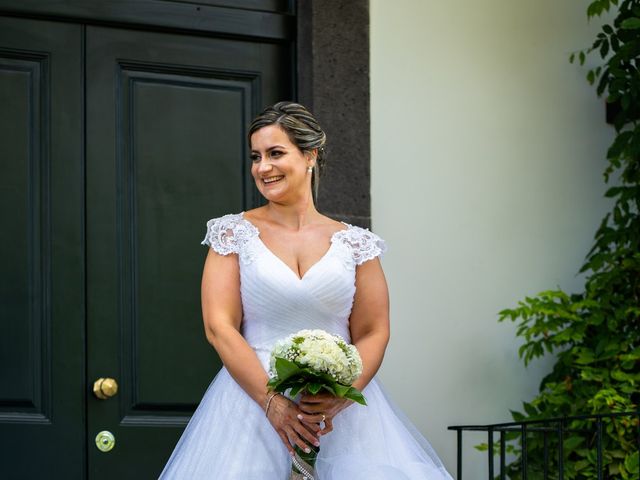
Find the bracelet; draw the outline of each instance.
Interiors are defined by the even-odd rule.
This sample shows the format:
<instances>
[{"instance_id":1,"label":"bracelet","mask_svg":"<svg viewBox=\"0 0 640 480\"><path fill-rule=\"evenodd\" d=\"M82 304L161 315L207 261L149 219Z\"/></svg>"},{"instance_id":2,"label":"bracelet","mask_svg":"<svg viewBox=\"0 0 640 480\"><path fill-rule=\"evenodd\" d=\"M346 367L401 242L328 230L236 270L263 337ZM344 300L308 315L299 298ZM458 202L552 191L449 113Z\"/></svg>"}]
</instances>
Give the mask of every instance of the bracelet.
<instances>
[{"instance_id":1,"label":"bracelet","mask_svg":"<svg viewBox=\"0 0 640 480\"><path fill-rule=\"evenodd\" d=\"M270 405L271 402L276 395L281 395L281 393L279 392L273 392L269 397L267 400L265 408L265 416L269 417L268 416L268 412Z\"/></svg>"}]
</instances>

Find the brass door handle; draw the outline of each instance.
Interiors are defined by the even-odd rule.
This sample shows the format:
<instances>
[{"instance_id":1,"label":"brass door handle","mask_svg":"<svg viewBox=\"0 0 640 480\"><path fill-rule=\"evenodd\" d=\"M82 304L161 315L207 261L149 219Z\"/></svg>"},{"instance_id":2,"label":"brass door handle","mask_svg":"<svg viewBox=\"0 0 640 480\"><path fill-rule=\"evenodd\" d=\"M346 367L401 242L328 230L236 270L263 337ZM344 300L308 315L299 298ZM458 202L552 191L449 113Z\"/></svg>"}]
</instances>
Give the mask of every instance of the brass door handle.
<instances>
[{"instance_id":1,"label":"brass door handle","mask_svg":"<svg viewBox=\"0 0 640 480\"><path fill-rule=\"evenodd\" d=\"M109 378L101 378L103 377L97 379L94 383L93 388L94 395L99 399L105 400L116 395L118 389L118 385L115 379Z\"/></svg>"}]
</instances>

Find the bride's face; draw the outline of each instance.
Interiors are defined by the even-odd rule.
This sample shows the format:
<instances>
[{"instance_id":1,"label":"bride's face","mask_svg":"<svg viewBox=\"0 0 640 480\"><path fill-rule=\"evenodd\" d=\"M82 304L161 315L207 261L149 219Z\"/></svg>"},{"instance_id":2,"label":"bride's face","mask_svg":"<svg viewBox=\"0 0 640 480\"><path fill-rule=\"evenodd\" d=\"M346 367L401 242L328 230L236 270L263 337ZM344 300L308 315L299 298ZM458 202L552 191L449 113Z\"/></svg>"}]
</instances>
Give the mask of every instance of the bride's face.
<instances>
[{"instance_id":1,"label":"bride's face","mask_svg":"<svg viewBox=\"0 0 640 480\"><path fill-rule=\"evenodd\" d=\"M259 191L267 200L277 202L289 202L308 197L310 193L311 183L311 176L307 171L308 166L313 165L309 155L305 155L296 145L291 142L288 136L282 128L276 125L269 125L254 132L251 137L251 157L252 163L251 172Z\"/></svg>"}]
</instances>

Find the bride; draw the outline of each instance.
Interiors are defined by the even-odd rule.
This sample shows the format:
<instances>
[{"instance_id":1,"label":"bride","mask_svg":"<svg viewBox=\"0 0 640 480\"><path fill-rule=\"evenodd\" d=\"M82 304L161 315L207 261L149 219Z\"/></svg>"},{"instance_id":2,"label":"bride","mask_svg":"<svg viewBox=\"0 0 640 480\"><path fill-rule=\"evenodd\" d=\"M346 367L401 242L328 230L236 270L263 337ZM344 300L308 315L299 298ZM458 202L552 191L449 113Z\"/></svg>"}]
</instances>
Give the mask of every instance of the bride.
<instances>
[{"instance_id":1,"label":"bride","mask_svg":"<svg viewBox=\"0 0 640 480\"><path fill-rule=\"evenodd\" d=\"M390 479L452 479L426 440L390 401L376 379L389 338L389 304L387 286L379 258L386 248L383 239L368 230L331 219L317 212L313 198L324 162L325 134L311 114L302 105L282 101L264 110L250 125L251 171L257 187L268 203L250 211L225 215L208 221L204 244L210 246L202 277L202 308L206 337L225 364L209 386L161 474L160 479L285 480L290 475L294 444L304 450L320 445L314 478L318 480ZM298 330L317 328L340 335L358 348L363 364L363 372L354 384L367 397L367 407L323 393L293 399L267 391L269 354L274 342Z\"/></svg>"}]
</instances>

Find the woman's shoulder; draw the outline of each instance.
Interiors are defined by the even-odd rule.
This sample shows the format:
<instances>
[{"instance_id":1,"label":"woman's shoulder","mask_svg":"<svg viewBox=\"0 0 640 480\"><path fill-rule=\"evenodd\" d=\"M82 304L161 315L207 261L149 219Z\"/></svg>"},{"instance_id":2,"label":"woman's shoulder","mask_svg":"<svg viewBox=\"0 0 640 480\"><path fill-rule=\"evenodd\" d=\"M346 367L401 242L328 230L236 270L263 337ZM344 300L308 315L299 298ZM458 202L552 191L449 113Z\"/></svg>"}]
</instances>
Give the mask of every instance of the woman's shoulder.
<instances>
[{"instance_id":1,"label":"woman's shoulder","mask_svg":"<svg viewBox=\"0 0 640 480\"><path fill-rule=\"evenodd\" d=\"M209 246L218 253L224 255L232 253L238 253L245 243L250 239L258 235L258 229L244 218L244 211L237 213L231 213L209 219L206 224L206 234L201 244Z\"/></svg>"},{"instance_id":2,"label":"woman's shoulder","mask_svg":"<svg viewBox=\"0 0 640 480\"><path fill-rule=\"evenodd\" d=\"M353 227L353 226L347 223L330 217L326 215L322 214L321 218L322 220L321 225L323 230L325 234L328 233L334 236Z\"/></svg>"},{"instance_id":3,"label":"woman's shoulder","mask_svg":"<svg viewBox=\"0 0 640 480\"><path fill-rule=\"evenodd\" d=\"M359 265L366 261L382 255L386 252L387 248L386 242L378 235L366 228L344 222L341 222L345 228L335 232L332 241L341 243L347 246L351 253L354 262Z\"/></svg>"},{"instance_id":4,"label":"woman's shoulder","mask_svg":"<svg viewBox=\"0 0 640 480\"><path fill-rule=\"evenodd\" d=\"M227 224L235 222L239 222L243 218L244 212L240 212L238 213L229 213L209 219L207 222L207 226L215 224Z\"/></svg>"}]
</instances>

